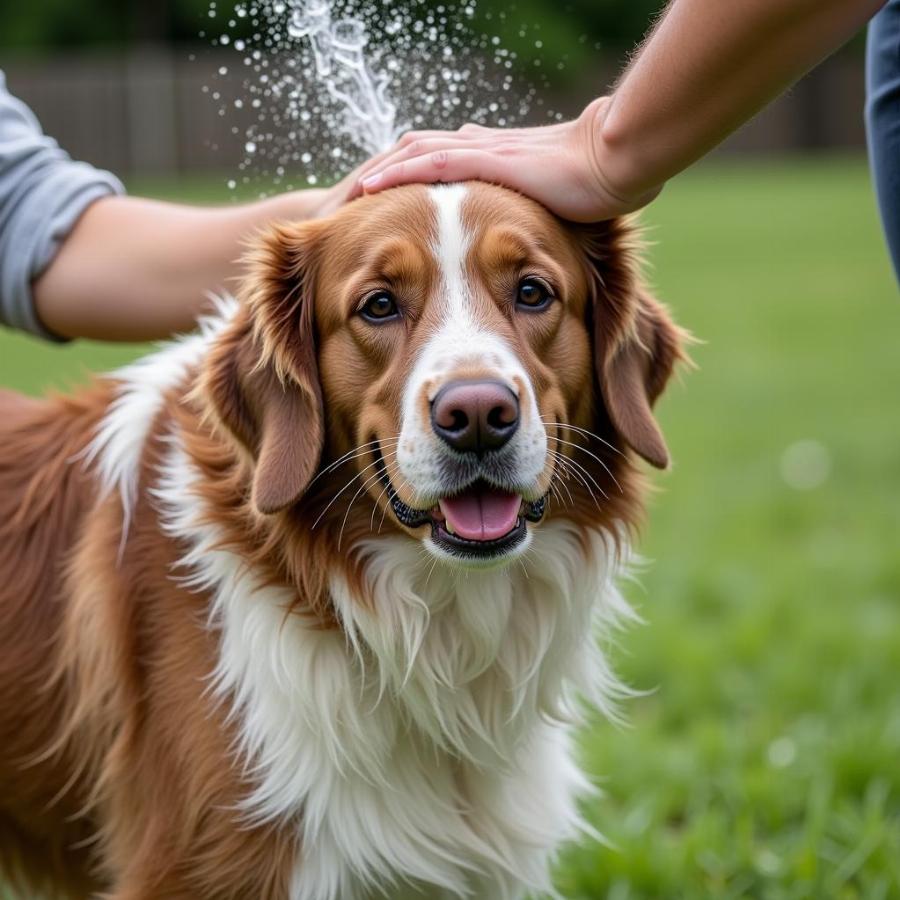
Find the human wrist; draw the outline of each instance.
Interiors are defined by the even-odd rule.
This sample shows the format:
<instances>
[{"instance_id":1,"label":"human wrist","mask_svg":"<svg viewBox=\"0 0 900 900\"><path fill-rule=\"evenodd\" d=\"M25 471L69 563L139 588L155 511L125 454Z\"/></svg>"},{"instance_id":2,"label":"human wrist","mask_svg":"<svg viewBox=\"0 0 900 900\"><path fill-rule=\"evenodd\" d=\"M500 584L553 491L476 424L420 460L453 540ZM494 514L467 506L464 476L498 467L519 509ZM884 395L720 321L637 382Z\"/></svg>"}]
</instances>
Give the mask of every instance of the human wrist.
<instances>
[{"instance_id":1,"label":"human wrist","mask_svg":"<svg viewBox=\"0 0 900 900\"><path fill-rule=\"evenodd\" d=\"M271 221L275 220L292 221L307 219L316 217L328 191L323 189L306 189L287 192L274 196L255 204L255 210L261 221Z\"/></svg>"},{"instance_id":2,"label":"human wrist","mask_svg":"<svg viewBox=\"0 0 900 900\"><path fill-rule=\"evenodd\" d=\"M601 97L589 104L578 119L586 136L587 153L593 178L598 187L626 211L640 208L659 194L664 183L653 177L651 168L642 157L620 115L616 115L614 97Z\"/></svg>"}]
</instances>

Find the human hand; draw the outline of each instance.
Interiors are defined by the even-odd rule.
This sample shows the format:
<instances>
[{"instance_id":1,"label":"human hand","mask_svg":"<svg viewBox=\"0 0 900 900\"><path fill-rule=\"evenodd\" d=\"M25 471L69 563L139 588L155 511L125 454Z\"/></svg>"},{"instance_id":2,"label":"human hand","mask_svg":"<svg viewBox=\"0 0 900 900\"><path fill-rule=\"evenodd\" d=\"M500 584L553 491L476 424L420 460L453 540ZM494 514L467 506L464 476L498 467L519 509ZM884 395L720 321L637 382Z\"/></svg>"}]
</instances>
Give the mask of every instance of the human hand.
<instances>
[{"instance_id":1,"label":"human hand","mask_svg":"<svg viewBox=\"0 0 900 900\"><path fill-rule=\"evenodd\" d=\"M332 186L325 188L305 188L278 195L272 199L272 208L263 211L263 217L269 219L279 218L294 219L324 218L335 212L356 194L356 189L364 166L360 166Z\"/></svg>"},{"instance_id":2,"label":"human hand","mask_svg":"<svg viewBox=\"0 0 900 900\"><path fill-rule=\"evenodd\" d=\"M301 220L327 217L336 211L359 193L357 189L359 181L367 166L371 164L371 160L360 165L333 185L323 188L302 188L289 191L245 207L254 217L264 222L274 220Z\"/></svg>"},{"instance_id":3,"label":"human hand","mask_svg":"<svg viewBox=\"0 0 900 900\"><path fill-rule=\"evenodd\" d=\"M662 187L632 191L627 186L627 180L617 173L626 167L618 165L602 140L602 126L611 98L604 97L592 102L576 120L547 126L513 129L497 129L465 124L458 132L432 131L408 132L393 148L361 166L349 198L408 183L449 182L476 179L504 185L533 198L564 219L580 222L599 221L639 209L657 196Z\"/></svg>"},{"instance_id":4,"label":"human hand","mask_svg":"<svg viewBox=\"0 0 900 900\"><path fill-rule=\"evenodd\" d=\"M333 185L327 188L315 190L315 198L310 211L310 217L317 218L323 218L329 216L350 200L359 195L357 186L369 162L359 166ZM304 190L303 194L310 194L311 190Z\"/></svg>"}]
</instances>

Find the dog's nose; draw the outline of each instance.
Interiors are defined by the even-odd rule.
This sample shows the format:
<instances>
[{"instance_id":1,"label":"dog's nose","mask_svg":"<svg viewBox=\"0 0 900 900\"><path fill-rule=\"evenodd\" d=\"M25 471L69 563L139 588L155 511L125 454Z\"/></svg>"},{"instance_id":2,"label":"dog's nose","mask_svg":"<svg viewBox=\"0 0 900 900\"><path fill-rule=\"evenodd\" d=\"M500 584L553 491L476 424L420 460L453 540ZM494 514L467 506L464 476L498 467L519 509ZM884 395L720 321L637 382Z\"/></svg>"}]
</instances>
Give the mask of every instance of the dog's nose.
<instances>
[{"instance_id":1,"label":"dog's nose","mask_svg":"<svg viewBox=\"0 0 900 900\"><path fill-rule=\"evenodd\" d=\"M456 381L444 385L434 398L431 409L431 418L433 431L451 447L458 451L479 453L500 448L512 438L519 425L519 404L516 395L505 385L496 381Z\"/></svg>"}]
</instances>

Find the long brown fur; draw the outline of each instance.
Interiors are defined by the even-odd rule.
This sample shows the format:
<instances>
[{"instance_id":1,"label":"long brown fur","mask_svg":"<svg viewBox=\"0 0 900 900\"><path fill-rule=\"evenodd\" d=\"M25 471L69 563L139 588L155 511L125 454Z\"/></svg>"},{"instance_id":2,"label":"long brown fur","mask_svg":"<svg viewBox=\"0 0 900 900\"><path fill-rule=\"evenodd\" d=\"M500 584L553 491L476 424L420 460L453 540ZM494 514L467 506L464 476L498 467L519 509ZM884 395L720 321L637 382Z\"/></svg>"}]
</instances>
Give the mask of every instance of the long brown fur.
<instances>
[{"instance_id":1,"label":"long brown fur","mask_svg":"<svg viewBox=\"0 0 900 900\"><path fill-rule=\"evenodd\" d=\"M52 896L117 900L284 900L297 851L297 822L252 825L235 812L251 786L234 758L236 727L209 688L217 654L217 633L207 627L209 597L180 581L182 548L164 533L152 491L173 430L180 431L186 452L202 476L198 507L214 520L224 539L264 580L293 587L296 600L284 615L303 615L323 629L339 627L328 597L326 575L340 565L363 603L368 596L361 563L346 551L374 531L400 531L378 488L327 507L351 474L371 462L371 456L327 469L361 439L356 429L396 430L400 385L416 347L395 358L382 347L348 337L335 283L342 259L364 252L359 243L379 209L390 208L402 227L386 250L401 277L426 283L434 276L415 249L426 208L421 188L353 204L332 222L278 228L259 244L243 294L245 304L195 371L167 396L143 450L138 496L126 533L118 494L103 495L85 452L114 395L115 381L104 380L71 397L35 400L0 392L0 867L25 894L40 889ZM589 236L575 234L561 258L584 259L583 272L568 272L572 292L580 297L567 324L570 353L529 350L537 393L554 399L573 426L594 432L597 441L550 423L547 432L585 445L589 455L558 443L559 452L578 463L582 477L554 475L549 515L607 528L615 539L639 522L643 481L627 452L627 443L648 454L659 451L646 416L680 356L678 331L637 281L637 262L628 226L616 222ZM622 376L629 392L640 388L640 409L611 414L592 372L591 345L601 380L613 355L628 352L635 367ZM491 224L496 193L478 201L471 229ZM488 254L515 254L515 240L499 235ZM520 230L537 227L536 211L524 211ZM506 194L509 211L526 202Z\"/></svg>"}]
</instances>

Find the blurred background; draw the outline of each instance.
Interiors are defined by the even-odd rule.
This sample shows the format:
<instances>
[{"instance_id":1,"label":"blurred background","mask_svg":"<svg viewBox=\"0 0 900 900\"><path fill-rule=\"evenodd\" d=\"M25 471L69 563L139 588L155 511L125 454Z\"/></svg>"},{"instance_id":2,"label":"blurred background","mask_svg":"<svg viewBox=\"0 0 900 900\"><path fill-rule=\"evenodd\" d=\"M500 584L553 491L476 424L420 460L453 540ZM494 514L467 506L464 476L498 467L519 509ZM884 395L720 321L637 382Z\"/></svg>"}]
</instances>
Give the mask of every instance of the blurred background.
<instances>
[{"instance_id":1,"label":"blurred background","mask_svg":"<svg viewBox=\"0 0 900 900\"><path fill-rule=\"evenodd\" d=\"M709 158L674 181L646 212L650 280L680 322L694 332L696 371L686 372L661 401L660 415L675 461L673 471L658 475L641 550L647 560L627 592L646 622L609 642L621 674L643 694L625 704L626 727L595 721L582 733L585 764L606 795L585 809L609 845L585 842L563 854L557 880L562 895L573 900L700 900L704 898L887 900L900 897L900 303L882 240L863 152L863 36L859 36ZM207 0L0 0L0 62L12 90L33 106L49 132L72 154L123 175L132 192L190 202L231 202L236 194L226 186L244 155L240 111L221 116L205 90L221 67L239 73L235 50L212 44ZM524 81L540 68L544 105L572 114L608 85L660 6L658 0L531 0L507 3L481 0L479 17L518 52L516 76ZM76 385L95 371L119 365L147 348L76 343L60 348L4 332L0 337L0 384L33 393ZM229 18L230 3L219 0L217 16Z\"/></svg>"},{"instance_id":2,"label":"blurred background","mask_svg":"<svg viewBox=\"0 0 900 900\"><path fill-rule=\"evenodd\" d=\"M227 94L231 83L243 78L241 50L217 42L233 12L234 2L203 0L1 0L0 52L11 89L39 111L45 129L75 156L126 175L190 173L233 168L243 157L244 125L253 115L249 107L221 116L209 95L210 84ZM544 105L532 107L531 120L543 120L546 105L572 116L613 82L627 56L660 9L662 0L579 0L563 3L546 0L479 0L474 28L498 35L505 46L516 52L518 82L539 81ZM861 38L819 68L725 145L724 153L776 154L861 149L864 139L861 113L863 93L863 42ZM233 34L249 36L249 16L239 20ZM410 2L406 6L440 7L441 1Z\"/></svg>"}]
</instances>

